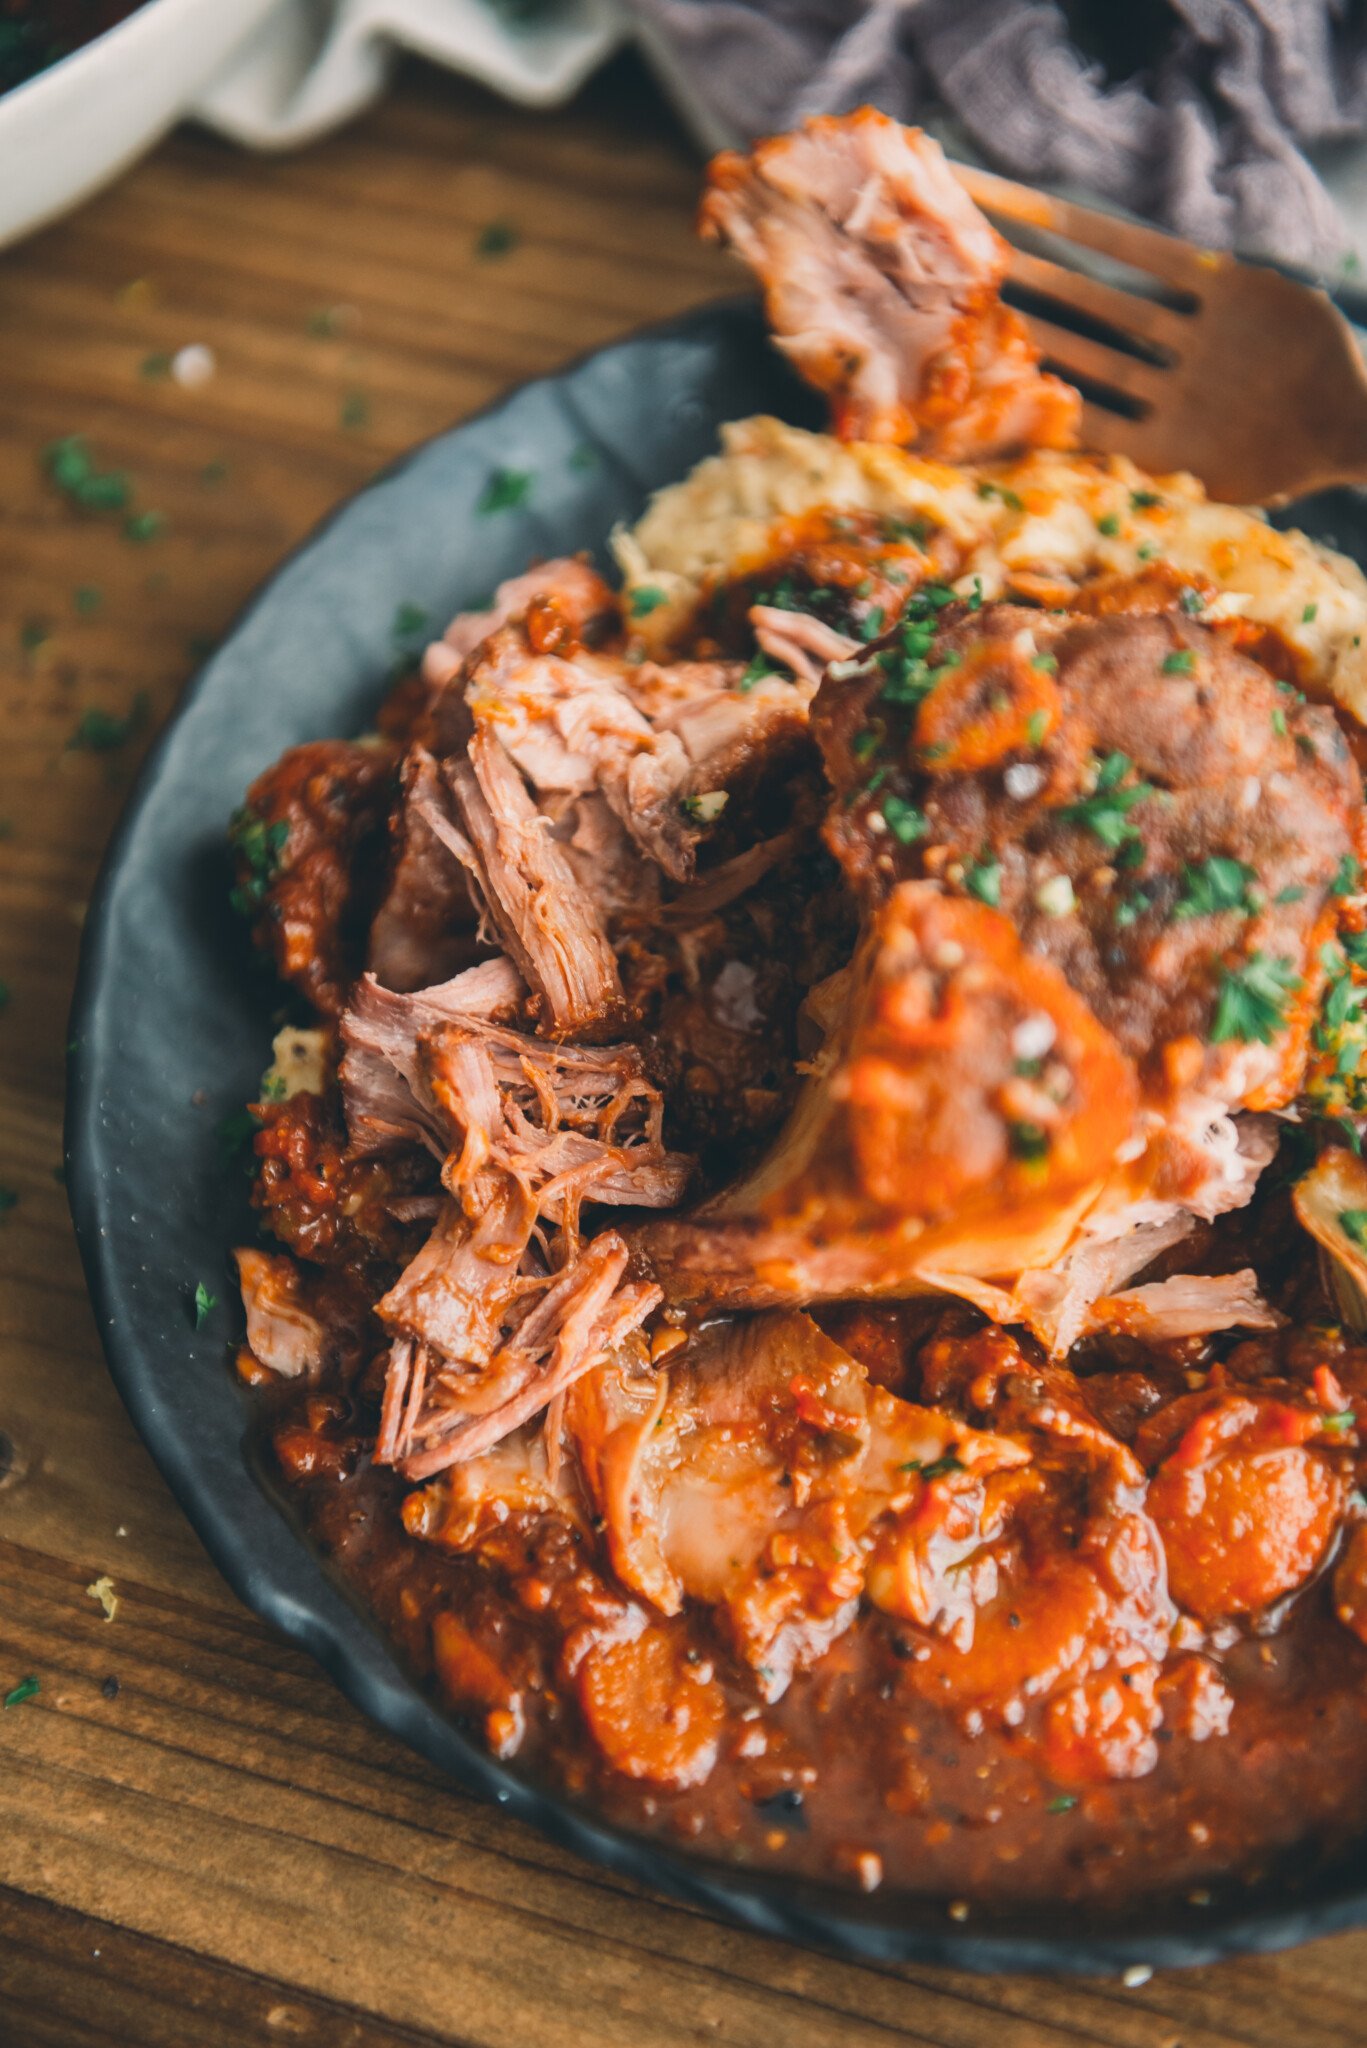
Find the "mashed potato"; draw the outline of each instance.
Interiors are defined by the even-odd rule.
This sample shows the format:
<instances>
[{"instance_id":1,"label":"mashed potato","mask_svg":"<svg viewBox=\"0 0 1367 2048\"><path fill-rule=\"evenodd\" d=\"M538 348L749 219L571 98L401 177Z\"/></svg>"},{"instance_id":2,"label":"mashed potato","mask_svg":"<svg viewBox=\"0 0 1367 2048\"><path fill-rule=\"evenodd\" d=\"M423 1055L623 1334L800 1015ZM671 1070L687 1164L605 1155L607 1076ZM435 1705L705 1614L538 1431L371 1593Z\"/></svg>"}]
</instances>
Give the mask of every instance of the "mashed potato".
<instances>
[{"instance_id":1,"label":"mashed potato","mask_svg":"<svg viewBox=\"0 0 1367 2048\"><path fill-rule=\"evenodd\" d=\"M1157 561L1216 587L1207 616L1243 619L1278 632L1294 652L1307 689L1335 699L1367 725L1367 579L1355 563L1296 532L1278 532L1259 513L1210 501L1190 474L1150 477L1124 458L1038 451L1018 461L974 467L944 465L888 445L839 441L760 416L722 428L723 452L700 463L687 479L658 493L635 529L617 533L613 543L629 588L651 588L650 607L640 606L642 633L652 651L663 653L708 590L773 559L775 526L818 507L934 520L960 555L955 582L967 590L977 576L987 597L1015 595L1058 606L1093 578L1132 575Z\"/></svg>"}]
</instances>

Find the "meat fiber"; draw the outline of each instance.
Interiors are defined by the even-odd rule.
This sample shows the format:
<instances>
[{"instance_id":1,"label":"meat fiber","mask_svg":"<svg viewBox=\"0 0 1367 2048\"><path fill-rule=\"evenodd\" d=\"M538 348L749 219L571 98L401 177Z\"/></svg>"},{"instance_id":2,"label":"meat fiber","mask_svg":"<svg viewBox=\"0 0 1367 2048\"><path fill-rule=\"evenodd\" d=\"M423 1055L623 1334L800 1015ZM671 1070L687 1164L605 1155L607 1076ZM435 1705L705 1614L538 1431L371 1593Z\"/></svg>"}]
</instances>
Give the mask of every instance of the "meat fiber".
<instances>
[{"instance_id":1,"label":"meat fiber","mask_svg":"<svg viewBox=\"0 0 1367 2048\"><path fill-rule=\"evenodd\" d=\"M447 773L462 829L454 832L436 813L428 813L434 829L466 867L486 915L531 988L544 1030L555 1036L601 1035L624 1022L625 1004L617 964L600 904L580 881L499 739L478 728L470 741L468 758L450 764Z\"/></svg>"},{"instance_id":2,"label":"meat fiber","mask_svg":"<svg viewBox=\"0 0 1367 2048\"><path fill-rule=\"evenodd\" d=\"M384 989L372 974L358 981L340 1027L343 1055L339 1072L345 1113L352 1151L362 1154L386 1150L398 1144L421 1144L445 1158L445 1118L424 1091L419 1056L419 1038L449 1022L468 1018L507 1019L518 1015L526 999L525 985L510 961L501 957L469 969L448 982L405 994Z\"/></svg>"},{"instance_id":3,"label":"meat fiber","mask_svg":"<svg viewBox=\"0 0 1367 2048\"><path fill-rule=\"evenodd\" d=\"M675 882L692 876L699 846L734 794L788 766L805 733L807 693L775 675L752 688L744 687L744 664L720 662L636 665L580 653L571 659L535 654L520 629L510 626L486 641L465 680L465 703L476 735L498 742L541 800L600 794L641 852Z\"/></svg>"},{"instance_id":4,"label":"meat fiber","mask_svg":"<svg viewBox=\"0 0 1367 2048\"><path fill-rule=\"evenodd\" d=\"M477 916L464 872L435 832L429 819L444 801L437 763L425 749L414 747L406 756L401 773L402 800L391 819L391 869L388 887L371 924L367 967L384 986L401 991L418 989L445 980L470 963L477 950Z\"/></svg>"},{"instance_id":5,"label":"meat fiber","mask_svg":"<svg viewBox=\"0 0 1367 2048\"><path fill-rule=\"evenodd\" d=\"M700 218L703 233L728 245L756 272L765 290L767 316L778 345L831 403L835 431L844 439L918 443L928 453L959 461L1027 445L1067 447L1075 441L1081 401L1074 390L1038 369L1038 356L1019 317L1001 306L998 295L1006 264L1006 246L957 183L935 141L867 107L847 116L814 118L792 133L760 142L748 156L728 151L713 160Z\"/></svg>"}]
</instances>

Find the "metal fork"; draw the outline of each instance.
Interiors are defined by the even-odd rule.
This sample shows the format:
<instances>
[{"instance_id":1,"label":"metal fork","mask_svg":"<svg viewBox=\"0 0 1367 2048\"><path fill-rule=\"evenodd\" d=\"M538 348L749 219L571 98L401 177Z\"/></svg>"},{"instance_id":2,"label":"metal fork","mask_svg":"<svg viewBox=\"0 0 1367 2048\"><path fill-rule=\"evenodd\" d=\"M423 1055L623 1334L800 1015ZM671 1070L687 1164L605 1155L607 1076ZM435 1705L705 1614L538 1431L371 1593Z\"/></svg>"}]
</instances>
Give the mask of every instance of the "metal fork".
<instances>
[{"instance_id":1,"label":"metal fork","mask_svg":"<svg viewBox=\"0 0 1367 2048\"><path fill-rule=\"evenodd\" d=\"M1351 331L1323 289L1293 281L1278 271L1194 246L1164 232L1041 193L991 173L955 164L965 189L1012 243L1006 296L1024 315L1048 366L1082 389L1084 444L1125 454L1150 472L1191 469L1215 498L1244 503L1274 503L1338 484L1367 484L1367 370Z\"/></svg>"}]
</instances>

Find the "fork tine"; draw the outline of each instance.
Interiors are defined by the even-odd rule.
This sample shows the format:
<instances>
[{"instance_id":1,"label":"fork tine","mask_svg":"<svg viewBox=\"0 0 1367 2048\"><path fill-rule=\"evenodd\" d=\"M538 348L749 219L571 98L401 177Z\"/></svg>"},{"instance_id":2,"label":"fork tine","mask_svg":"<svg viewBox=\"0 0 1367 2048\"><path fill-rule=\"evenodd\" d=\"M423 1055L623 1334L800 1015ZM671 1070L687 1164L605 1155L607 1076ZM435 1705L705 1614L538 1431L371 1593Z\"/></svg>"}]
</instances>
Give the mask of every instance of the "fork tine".
<instances>
[{"instance_id":1,"label":"fork tine","mask_svg":"<svg viewBox=\"0 0 1367 2048\"><path fill-rule=\"evenodd\" d=\"M1084 401L1080 425L1080 444L1083 448L1128 456L1142 468L1153 469L1155 465L1148 443L1149 421L1130 418Z\"/></svg>"},{"instance_id":2,"label":"fork tine","mask_svg":"<svg viewBox=\"0 0 1367 2048\"><path fill-rule=\"evenodd\" d=\"M986 211L1052 233L1162 279L1183 290L1199 295L1212 272L1231 259L1198 249L1173 236L1079 204L1038 192L992 173L956 163L951 167L972 199Z\"/></svg>"},{"instance_id":3,"label":"fork tine","mask_svg":"<svg viewBox=\"0 0 1367 2048\"><path fill-rule=\"evenodd\" d=\"M1113 329L1135 335L1157 346L1179 351L1186 335L1188 317L1146 297L1128 292L1022 250L1012 248L1008 278L1034 292L1088 314Z\"/></svg>"},{"instance_id":4,"label":"fork tine","mask_svg":"<svg viewBox=\"0 0 1367 2048\"><path fill-rule=\"evenodd\" d=\"M1154 406L1162 401L1167 369L1103 345L1033 315L1024 316L1032 337L1048 362L1070 378L1079 377L1095 385L1103 386Z\"/></svg>"}]
</instances>

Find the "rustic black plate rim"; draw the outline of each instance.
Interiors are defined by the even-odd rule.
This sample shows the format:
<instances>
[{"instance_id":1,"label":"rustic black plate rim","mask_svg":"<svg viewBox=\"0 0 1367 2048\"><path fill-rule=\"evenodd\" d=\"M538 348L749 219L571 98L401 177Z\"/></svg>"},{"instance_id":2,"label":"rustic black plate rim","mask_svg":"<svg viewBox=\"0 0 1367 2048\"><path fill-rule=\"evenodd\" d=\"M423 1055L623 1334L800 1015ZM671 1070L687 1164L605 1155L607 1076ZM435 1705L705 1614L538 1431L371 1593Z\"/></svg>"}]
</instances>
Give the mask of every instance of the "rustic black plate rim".
<instances>
[{"instance_id":1,"label":"rustic black plate rim","mask_svg":"<svg viewBox=\"0 0 1367 2048\"><path fill-rule=\"evenodd\" d=\"M357 1708L457 1780L582 1857L759 1931L873 1961L942 1963L975 1972L1115 1973L1139 1964L1170 1968L1277 1949L1367 1922L1367 1882L1334 1880L1288 1904L1237 1900L1175 1927L1164 1901L1146 1927L1142 1903L1124 1924L1079 1926L1064 1907L1054 1928L1036 1914L1027 1926L951 1920L944 1906L901 1893L869 1898L674 1852L657 1840L615 1827L505 1768L438 1711L396 1659L378 1628L346 1594L250 1475L251 1499L206 1473L178 1436L137 1343L121 1328L122 1276L105 1234L113 1188L99 1128L98 1091L112 1051L104 1040L102 994L110 975L111 913L120 891L126 858L145 809L155 802L174 742L185 720L214 689L219 657L247 627L292 567L315 552L353 505L398 482L429 452L506 413L528 394L553 391L590 364L682 337L725 349L753 342L759 319L752 299L724 301L638 331L514 389L402 455L329 513L279 564L246 604L216 652L192 680L144 761L102 862L87 916L69 1026L65 1140L67 1190L75 1231L109 1370L132 1421L216 1566L244 1604L315 1658ZM776 412L792 397L787 372L775 359Z\"/></svg>"}]
</instances>

